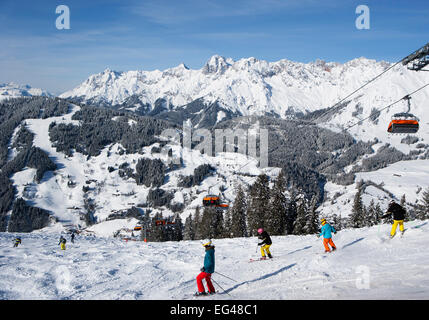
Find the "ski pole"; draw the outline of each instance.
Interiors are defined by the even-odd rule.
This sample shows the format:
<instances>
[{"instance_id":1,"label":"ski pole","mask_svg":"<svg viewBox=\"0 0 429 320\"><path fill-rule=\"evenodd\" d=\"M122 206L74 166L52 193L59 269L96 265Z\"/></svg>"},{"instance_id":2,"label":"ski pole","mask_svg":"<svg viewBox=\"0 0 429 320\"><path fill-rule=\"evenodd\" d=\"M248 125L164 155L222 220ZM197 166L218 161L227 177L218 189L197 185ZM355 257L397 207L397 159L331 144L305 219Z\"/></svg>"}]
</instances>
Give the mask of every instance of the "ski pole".
<instances>
[{"instance_id":1,"label":"ski pole","mask_svg":"<svg viewBox=\"0 0 429 320\"><path fill-rule=\"evenodd\" d=\"M227 293L225 289L224 289L212 278L211 280L219 287L220 287L221 290L223 290L223 292L229 295L230 296L231 296L228 292Z\"/></svg>"},{"instance_id":2,"label":"ski pole","mask_svg":"<svg viewBox=\"0 0 429 320\"><path fill-rule=\"evenodd\" d=\"M215 272L215 273L220 275L235 282L237 282L237 281L231 278L216 271Z\"/></svg>"}]
</instances>

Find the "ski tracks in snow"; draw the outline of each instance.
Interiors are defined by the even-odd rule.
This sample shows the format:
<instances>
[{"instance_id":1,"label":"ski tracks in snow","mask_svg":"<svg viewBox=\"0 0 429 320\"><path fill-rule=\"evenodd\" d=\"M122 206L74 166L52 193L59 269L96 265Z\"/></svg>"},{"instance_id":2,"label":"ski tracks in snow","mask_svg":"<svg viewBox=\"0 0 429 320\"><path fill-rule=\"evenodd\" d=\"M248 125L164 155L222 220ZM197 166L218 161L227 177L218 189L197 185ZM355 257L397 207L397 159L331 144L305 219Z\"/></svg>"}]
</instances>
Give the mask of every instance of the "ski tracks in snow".
<instances>
[{"instance_id":1,"label":"ski tracks in snow","mask_svg":"<svg viewBox=\"0 0 429 320\"><path fill-rule=\"evenodd\" d=\"M338 250L324 255L322 240L313 236L272 236L273 244L270 249L274 258L270 260L248 263L250 256L256 257L255 248L256 238L215 239L216 273L211 276L218 294L203 299L241 300L266 299L420 299L429 297L429 281L427 276L429 269L429 258L424 249L429 239L429 226L417 221L406 223L408 230L403 238L394 238L384 242L380 241L380 235L388 235L390 225L383 225L380 234L377 226L369 228L342 230L333 238ZM166 242L162 243L124 242L110 238L93 238L77 237L75 243L67 243L65 252L59 249L57 234L44 234L40 233L22 234L23 242L18 248L12 248L13 234L6 233L0 234L0 298L5 299L83 299L132 300L141 299L176 300L193 299L192 294L197 291L196 280L204 261L204 250L199 241Z\"/></svg>"}]
</instances>

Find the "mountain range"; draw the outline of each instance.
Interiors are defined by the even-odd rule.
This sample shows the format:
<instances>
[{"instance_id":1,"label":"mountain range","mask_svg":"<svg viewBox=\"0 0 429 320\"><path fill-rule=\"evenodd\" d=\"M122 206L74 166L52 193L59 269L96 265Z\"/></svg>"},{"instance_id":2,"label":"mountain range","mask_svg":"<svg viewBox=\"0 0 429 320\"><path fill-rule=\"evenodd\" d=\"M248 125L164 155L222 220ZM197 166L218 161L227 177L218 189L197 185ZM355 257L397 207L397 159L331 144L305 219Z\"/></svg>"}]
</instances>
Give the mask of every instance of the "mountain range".
<instances>
[{"instance_id":1,"label":"mountain range","mask_svg":"<svg viewBox=\"0 0 429 320\"><path fill-rule=\"evenodd\" d=\"M34 88L30 87L32 86L26 85L21 85L11 82L7 83L0 84L0 101L10 98L22 97L39 96L46 96L51 97L54 96L45 90L36 88Z\"/></svg>"}]
</instances>

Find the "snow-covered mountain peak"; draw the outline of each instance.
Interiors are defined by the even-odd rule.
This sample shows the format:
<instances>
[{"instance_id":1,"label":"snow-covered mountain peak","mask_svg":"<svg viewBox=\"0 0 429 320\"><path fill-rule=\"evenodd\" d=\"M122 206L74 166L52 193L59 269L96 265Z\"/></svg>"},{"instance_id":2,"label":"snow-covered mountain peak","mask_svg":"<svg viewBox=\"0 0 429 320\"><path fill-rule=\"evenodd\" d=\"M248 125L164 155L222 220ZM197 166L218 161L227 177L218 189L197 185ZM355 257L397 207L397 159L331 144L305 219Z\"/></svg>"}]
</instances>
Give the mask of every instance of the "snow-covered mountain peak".
<instances>
[{"instance_id":1,"label":"snow-covered mountain peak","mask_svg":"<svg viewBox=\"0 0 429 320\"><path fill-rule=\"evenodd\" d=\"M217 55L213 55L201 69L203 74L215 74L220 73L220 74L224 73L231 65L231 61L233 63L232 59L226 60L223 56Z\"/></svg>"},{"instance_id":2,"label":"snow-covered mountain peak","mask_svg":"<svg viewBox=\"0 0 429 320\"><path fill-rule=\"evenodd\" d=\"M59 96L63 98L79 98L84 102L97 103L135 110L142 106L145 113L153 110L157 101L161 100L168 101L172 111L197 100L207 105L217 102L225 111L235 115L263 115L270 114L286 119L293 114L305 114L330 107L352 92L390 67L392 63L360 57L344 63L328 62L320 59L308 63L296 62L285 59L272 62L252 57L236 60L213 54L201 69L189 69L183 63L175 67L163 70L118 72L107 69L101 73L91 76L76 88ZM373 110L389 104L429 81L429 75L410 71L404 66L398 65L348 100L352 101L343 112L331 115L330 121L341 127L349 125L356 121L358 117L368 116ZM422 92L413 102L415 107L419 107L429 97ZM385 131L385 122L379 122L381 132ZM391 117L390 113L382 117ZM416 113L422 113L417 108Z\"/></svg>"},{"instance_id":3,"label":"snow-covered mountain peak","mask_svg":"<svg viewBox=\"0 0 429 320\"><path fill-rule=\"evenodd\" d=\"M8 82L10 83L6 83L0 84L0 101L5 99L12 98L22 97L41 96L52 96L52 94L51 94L45 90L37 88L33 88L29 85L28 84L24 85L20 85L16 83L12 82Z\"/></svg>"}]
</instances>

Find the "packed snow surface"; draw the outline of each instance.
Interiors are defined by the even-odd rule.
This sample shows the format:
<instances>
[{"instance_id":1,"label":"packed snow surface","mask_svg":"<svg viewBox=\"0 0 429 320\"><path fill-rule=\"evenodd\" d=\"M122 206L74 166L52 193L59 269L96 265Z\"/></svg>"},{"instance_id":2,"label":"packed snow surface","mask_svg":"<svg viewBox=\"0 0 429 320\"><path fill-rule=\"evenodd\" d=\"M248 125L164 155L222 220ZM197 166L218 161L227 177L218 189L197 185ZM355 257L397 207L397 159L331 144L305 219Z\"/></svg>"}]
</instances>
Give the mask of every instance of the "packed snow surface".
<instances>
[{"instance_id":1,"label":"packed snow surface","mask_svg":"<svg viewBox=\"0 0 429 320\"><path fill-rule=\"evenodd\" d=\"M325 255L321 239L315 235L303 236L274 236L271 251L274 256L273 260L249 262L249 258L256 258L260 255L255 237L215 240L216 272L213 277L218 294L200 299L233 300L240 299L253 300L322 299L429 299L429 256L426 249L429 238L429 222L417 220L405 223L406 231L401 239L399 235L389 240L390 225L386 224L369 228L340 230L333 239L339 250ZM189 241L154 243L135 241L124 242L119 239L77 236L75 243L70 243L69 235L65 251L59 250L58 240L61 229L47 229L29 234L21 234L23 241L19 248L13 248L12 241L16 234L0 232L0 298L6 300L17 299L55 299L164 300L196 299L191 296L197 291L196 278L203 264L204 250L199 241Z\"/></svg>"}]
</instances>

